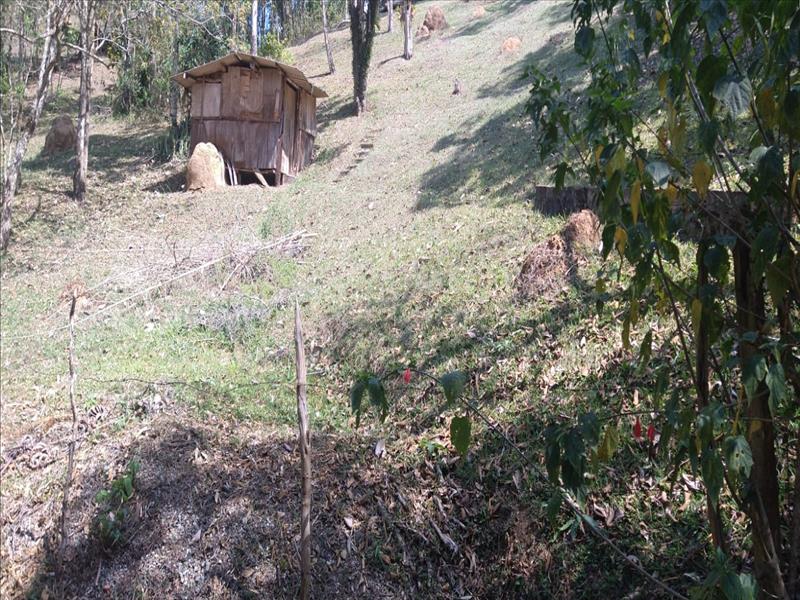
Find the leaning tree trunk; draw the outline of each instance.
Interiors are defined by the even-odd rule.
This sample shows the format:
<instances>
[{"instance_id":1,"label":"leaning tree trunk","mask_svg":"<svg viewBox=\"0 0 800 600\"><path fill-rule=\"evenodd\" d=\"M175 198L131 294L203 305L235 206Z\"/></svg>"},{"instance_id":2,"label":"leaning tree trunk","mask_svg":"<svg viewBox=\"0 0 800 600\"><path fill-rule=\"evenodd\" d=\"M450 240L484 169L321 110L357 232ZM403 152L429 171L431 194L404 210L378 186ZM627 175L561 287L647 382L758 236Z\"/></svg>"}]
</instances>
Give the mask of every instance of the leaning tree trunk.
<instances>
[{"instance_id":1,"label":"leaning tree trunk","mask_svg":"<svg viewBox=\"0 0 800 600\"><path fill-rule=\"evenodd\" d=\"M697 389L697 410L699 414L709 405L710 335L710 325L709 320L702 312L697 327L695 339L696 351L696 370L695 377ZM707 514L712 535L712 539L715 546L725 552L726 548L725 534L721 516L719 502L712 499L711 495L707 491L706 496ZM708 284L708 268L705 263L705 256L709 240L703 239L699 242L696 256L697 274L697 294L702 307L705 303L703 295ZM710 451L713 447L713 443L702 452Z\"/></svg>"},{"instance_id":2,"label":"leaning tree trunk","mask_svg":"<svg viewBox=\"0 0 800 600\"><path fill-rule=\"evenodd\" d=\"M179 109L179 98L180 92L178 84L171 80L169 99L171 132L173 152L179 135L179 121L178 117ZM180 69L180 58L179 54L180 50L180 26L177 16L174 23L173 38L172 66L171 71L176 74Z\"/></svg>"},{"instance_id":3,"label":"leaning tree trunk","mask_svg":"<svg viewBox=\"0 0 800 600\"><path fill-rule=\"evenodd\" d=\"M353 51L353 59L352 63L353 73L354 95L355 110L357 115L363 114L367 108L366 100L367 78L372 49L377 21L376 17L378 10L378 0L348 0L349 4L350 22Z\"/></svg>"},{"instance_id":4,"label":"leaning tree trunk","mask_svg":"<svg viewBox=\"0 0 800 600\"><path fill-rule=\"evenodd\" d=\"M775 445L776 434L769 405L769 390L762 380L748 402L746 414L748 424L747 440L751 449L753 462L750 479L751 491L747 499L748 509L753 525L753 544L754 570L758 582L763 591L761 597L788 598L781 573L779 552L781 547L779 491ZM744 240L744 236L740 236L734 247L735 292L737 307L737 320L742 334L761 331L766 319L764 289L762 279L754 277L752 266L750 246ZM743 367L758 351L758 344L742 340L739 349L740 360Z\"/></svg>"},{"instance_id":5,"label":"leaning tree trunk","mask_svg":"<svg viewBox=\"0 0 800 600\"><path fill-rule=\"evenodd\" d=\"M388 32L392 33L393 29L393 16L394 11L393 6L393 0L386 0L386 4L388 16Z\"/></svg>"},{"instance_id":6,"label":"leaning tree trunk","mask_svg":"<svg viewBox=\"0 0 800 600\"><path fill-rule=\"evenodd\" d=\"M73 177L73 188L75 201L82 204L85 200L88 169L89 127L89 118L91 103L91 86L93 63L92 52L93 40L94 0L80 0L79 7L79 13L81 32L81 73L79 97L79 110L77 127L76 150L76 167Z\"/></svg>"},{"instance_id":7,"label":"leaning tree trunk","mask_svg":"<svg viewBox=\"0 0 800 600\"><path fill-rule=\"evenodd\" d=\"M321 10L322 12L323 33L329 69L329 74L335 74L335 65L329 40L328 31L327 8L327 0L322 0Z\"/></svg>"},{"instance_id":8,"label":"leaning tree trunk","mask_svg":"<svg viewBox=\"0 0 800 600\"><path fill-rule=\"evenodd\" d=\"M404 39L404 51L403 55L406 60L411 60L413 53L413 41L412 30L413 8L411 0L404 0L403 17Z\"/></svg>"},{"instance_id":9,"label":"leaning tree trunk","mask_svg":"<svg viewBox=\"0 0 800 600\"><path fill-rule=\"evenodd\" d=\"M45 30L38 73L36 94L28 109L27 121L22 129L13 151L6 158L6 170L0 203L0 250L5 250L9 243L11 231L12 203L16 190L22 162L30 139L38 124L42 112L58 54L58 34L71 0L57 0L50 5L45 17Z\"/></svg>"},{"instance_id":10,"label":"leaning tree trunk","mask_svg":"<svg viewBox=\"0 0 800 600\"><path fill-rule=\"evenodd\" d=\"M250 38L251 46L251 55L257 55L258 51L258 0L252 0L251 9L251 34Z\"/></svg>"}]
</instances>

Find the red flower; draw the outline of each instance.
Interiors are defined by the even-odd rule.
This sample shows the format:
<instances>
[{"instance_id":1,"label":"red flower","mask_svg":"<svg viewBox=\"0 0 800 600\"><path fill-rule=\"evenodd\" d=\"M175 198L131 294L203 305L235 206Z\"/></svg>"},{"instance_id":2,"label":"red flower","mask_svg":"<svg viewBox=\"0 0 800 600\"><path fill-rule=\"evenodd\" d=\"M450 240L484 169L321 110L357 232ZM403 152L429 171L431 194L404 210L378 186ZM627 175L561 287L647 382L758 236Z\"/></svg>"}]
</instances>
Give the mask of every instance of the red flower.
<instances>
[{"instance_id":1,"label":"red flower","mask_svg":"<svg viewBox=\"0 0 800 600\"><path fill-rule=\"evenodd\" d=\"M650 423L647 430L647 436L650 442L654 442L655 438L656 432L654 425Z\"/></svg>"},{"instance_id":2,"label":"red flower","mask_svg":"<svg viewBox=\"0 0 800 600\"><path fill-rule=\"evenodd\" d=\"M637 416L633 429L633 435L638 442L641 438L642 432L642 428L641 423L638 417Z\"/></svg>"},{"instance_id":3,"label":"red flower","mask_svg":"<svg viewBox=\"0 0 800 600\"><path fill-rule=\"evenodd\" d=\"M406 368L403 373L403 380L405 384L409 384L411 380L411 372L409 368Z\"/></svg>"}]
</instances>

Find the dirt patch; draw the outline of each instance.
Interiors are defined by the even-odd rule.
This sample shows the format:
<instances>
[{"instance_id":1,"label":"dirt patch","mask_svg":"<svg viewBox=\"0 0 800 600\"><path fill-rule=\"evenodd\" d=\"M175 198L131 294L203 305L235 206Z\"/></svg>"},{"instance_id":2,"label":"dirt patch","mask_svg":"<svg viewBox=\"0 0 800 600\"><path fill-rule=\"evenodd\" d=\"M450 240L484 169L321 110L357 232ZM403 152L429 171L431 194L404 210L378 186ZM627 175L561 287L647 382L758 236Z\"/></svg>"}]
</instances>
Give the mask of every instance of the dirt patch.
<instances>
[{"instance_id":1,"label":"dirt patch","mask_svg":"<svg viewBox=\"0 0 800 600\"><path fill-rule=\"evenodd\" d=\"M571 216L561 232L536 245L525 258L515 284L518 294L522 299L527 300L549 295L563 288L585 257L595 251L600 241L599 220L593 212L587 209Z\"/></svg>"},{"instance_id":2,"label":"dirt patch","mask_svg":"<svg viewBox=\"0 0 800 600\"><path fill-rule=\"evenodd\" d=\"M579 251L586 253L596 250L600 242L600 224L597 215L591 210L585 209L570 216L566 225L562 230L561 234L568 247L574 252Z\"/></svg>"},{"instance_id":3,"label":"dirt patch","mask_svg":"<svg viewBox=\"0 0 800 600\"><path fill-rule=\"evenodd\" d=\"M504 40L501 46L501 52L506 54L511 53L515 53L519 51L521 47L521 40L517 37L512 36Z\"/></svg>"},{"instance_id":4,"label":"dirt patch","mask_svg":"<svg viewBox=\"0 0 800 600\"><path fill-rule=\"evenodd\" d=\"M200 425L185 416L163 413L121 434L105 435L99 444L80 443L76 465L76 479L68 520L67 569L59 579L56 574L55 534L59 503L4 505L3 597L65 597L98 598L138 596L160 598L295 598L298 583L299 473L295 435L271 433L211 419ZM521 504L514 484L479 475L480 487L458 475L460 460L455 456L397 466L387 458L420 446L417 438L386 443L386 459L374 458L374 441L357 435L318 434L314 436L313 539L314 597L337 598L489 597L497 586L505 589L524 559L529 542L516 541L513 562L478 560L495 552L506 553L514 527L526 522L530 541L540 538L545 521ZM140 464L119 544L102 551L96 539L97 493L121 474L133 459ZM48 476L52 477L63 461L62 446ZM436 439L446 444L444 432Z\"/></svg>"},{"instance_id":5,"label":"dirt patch","mask_svg":"<svg viewBox=\"0 0 800 600\"><path fill-rule=\"evenodd\" d=\"M472 19L478 19L482 18L486 16L486 9L482 6L478 6L473 10L472 15Z\"/></svg>"}]
</instances>

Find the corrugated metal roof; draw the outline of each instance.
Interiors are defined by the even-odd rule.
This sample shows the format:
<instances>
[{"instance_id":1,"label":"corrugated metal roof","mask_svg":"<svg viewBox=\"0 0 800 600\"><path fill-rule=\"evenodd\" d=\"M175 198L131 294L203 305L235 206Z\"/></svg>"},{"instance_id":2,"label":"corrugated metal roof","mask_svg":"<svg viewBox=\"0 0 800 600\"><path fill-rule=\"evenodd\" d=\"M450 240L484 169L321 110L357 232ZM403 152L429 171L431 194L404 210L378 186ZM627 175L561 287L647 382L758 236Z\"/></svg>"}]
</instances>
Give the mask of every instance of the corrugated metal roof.
<instances>
[{"instance_id":1,"label":"corrugated metal roof","mask_svg":"<svg viewBox=\"0 0 800 600\"><path fill-rule=\"evenodd\" d=\"M172 79L187 89L192 87L196 79L222 71L233 65L254 63L265 68L277 68L283 71L291 81L317 98L329 97L323 90L312 84L299 69L273 60L265 57L254 56L246 53L233 53L211 62L193 68L173 76Z\"/></svg>"}]
</instances>

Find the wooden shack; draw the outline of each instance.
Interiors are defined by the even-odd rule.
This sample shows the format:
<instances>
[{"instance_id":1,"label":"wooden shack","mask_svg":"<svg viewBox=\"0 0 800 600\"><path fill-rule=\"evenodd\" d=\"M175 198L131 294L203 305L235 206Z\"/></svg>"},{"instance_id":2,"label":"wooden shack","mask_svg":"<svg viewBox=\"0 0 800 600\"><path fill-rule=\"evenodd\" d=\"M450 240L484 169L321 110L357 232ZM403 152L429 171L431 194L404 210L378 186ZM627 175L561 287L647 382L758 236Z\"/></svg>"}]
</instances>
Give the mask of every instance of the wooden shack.
<instances>
[{"instance_id":1,"label":"wooden shack","mask_svg":"<svg viewBox=\"0 0 800 600\"><path fill-rule=\"evenodd\" d=\"M292 179L311 161L316 130L316 101L328 95L323 90L311 84L300 70L267 58L240 53L232 53L215 61L201 65L174 76L173 80L188 90L190 97L191 142L190 151L200 142L210 142L220 150L225 161L229 181L234 184L241 180L242 173L249 173L259 178L263 177L272 185L279 185Z\"/></svg>"}]
</instances>

